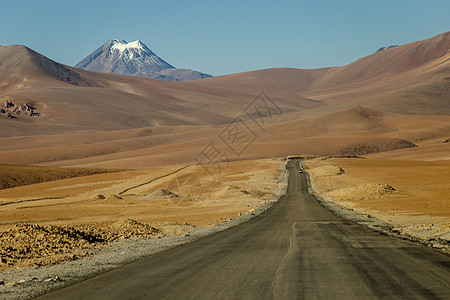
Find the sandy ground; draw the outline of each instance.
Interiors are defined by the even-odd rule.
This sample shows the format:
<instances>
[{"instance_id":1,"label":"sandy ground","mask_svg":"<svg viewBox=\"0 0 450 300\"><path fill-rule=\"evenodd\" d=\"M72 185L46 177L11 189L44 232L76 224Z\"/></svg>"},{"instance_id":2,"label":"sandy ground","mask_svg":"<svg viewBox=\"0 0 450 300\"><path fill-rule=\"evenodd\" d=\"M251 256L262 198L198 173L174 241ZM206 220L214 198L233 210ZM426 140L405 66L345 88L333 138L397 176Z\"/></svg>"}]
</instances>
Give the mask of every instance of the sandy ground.
<instances>
[{"instance_id":1,"label":"sandy ground","mask_svg":"<svg viewBox=\"0 0 450 300\"><path fill-rule=\"evenodd\" d=\"M320 158L307 160L305 165L309 173L314 191L324 200L333 202L340 206L359 212L371 218L375 218L392 225L394 231L417 238L426 243L437 247L444 248L448 245L450 237L450 162L446 160L438 160L428 161L428 156L424 156L425 161L398 159L403 153L407 156L413 155L411 149L390 152L395 159L389 158L389 153L382 154L383 158ZM416 159L422 151L419 146L417 153Z\"/></svg>"},{"instance_id":2,"label":"sandy ground","mask_svg":"<svg viewBox=\"0 0 450 300\"><path fill-rule=\"evenodd\" d=\"M2 262L0 266L0 295L13 299L27 298L58 286L75 282L148 255L239 224L266 210L283 194L287 184L287 173L280 159L263 159L265 160L229 162L208 171L202 166L178 166L148 170L126 171L60 180L0 190L0 243L2 247Z\"/></svg>"},{"instance_id":3,"label":"sandy ground","mask_svg":"<svg viewBox=\"0 0 450 300\"><path fill-rule=\"evenodd\" d=\"M179 165L155 168L148 170L130 170L64 179L0 190L0 243L3 250L11 248L21 251L3 251L0 267L0 293L12 299L26 298L56 287L71 283L132 261L149 254L197 239L208 234L239 224L268 208L282 193L287 183L283 161L270 159L239 161L206 166L192 165ZM450 162L448 158L448 143L438 139L419 143L419 147L368 155L364 157L327 157L307 159L304 165L309 175L312 187L323 205L346 218L400 237L408 237L447 252L450 235ZM39 251L34 251L33 243L39 243ZM60 247L67 242L74 247Z\"/></svg>"},{"instance_id":4,"label":"sandy ground","mask_svg":"<svg viewBox=\"0 0 450 300\"><path fill-rule=\"evenodd\" d=\"M264 160L223 163L210 173L202 166L178 166L148 170L115 172L60 180L0 190L0 231L6 231L18 224L28 223L43 226L75 226L109 230L112 224L121 220L131 219L144 224L149 224L160 229L165 234L178 234L185 231L182 227L205 227L218 225L247 213L268 202L277 199L282 162L278 159L266 159ZM10 267L7 263L1 263L0 269Z\"/></svg>"},{"instance_id":5,"label":"sandy ground","mask_svg":"<svg viewBox=\"0 0 450 300\"><path fill-rule=\"evenodd\" d=\"M135 170L73 178L13 188L0 191L0 229L3 233L0 240L3 244L15 235L41 230L37 235L43 237L42 230L58 234L68 231L84 234L92 239L105 237L104 241L87 244L84 240L75 240L76 247L55 253L49 252L45 255L46 247L15 258L14 264L3 263L0 267L0 295L13 299L27 298L64 285L73 283L159 251L194 240L241 223L264 211L282 194L287 184L287 178L283 163L278 159L265 159L233 162L218 165L208 173L204 167L183 165L149 170ZM383 153L381 158L371 157L327 157L307 159L304 165L309 175L312 187L323 205L348 219L400 237L409 237L447 252L450 235L450 203L449 194L450 162L446 159L429 161L427 155L421 160L406 160L399 157L412 155L410 149ZM447 153L440 148L448 145L431 146L437 153ZM40 226L24 228L22 223L32 223ZM58 246L54 238L44 242ZM63 237L73 240L73 233ZM36 252L44 253L43 257L36 257ZM417 156L423 150L419 144ZM428 147L431 142L426 142L423 147Z\"/></svg>"},{"instance_id":6,"label":"sandy ground","mask_svg":"<svg viewBox=\"0 0 450 300\"><path fill-rule=\"evenodd\" d=\"M202 166L178 166L145 170L126 171L60 180L8 189L0 190L0 230L5 230L18 222L37 223L41 225L66 225L105 226L119 219L132 219L145 223L157 224L170 223L186 223L196 226L212 226L238 216L274 198L277 191L280 159L265 159L267 160L233 162L210 166L210 170ZM148 183L136 188L132 188L144 183ZM158 177L171 174L162 178Z\"/></svg>"}]
</instances>

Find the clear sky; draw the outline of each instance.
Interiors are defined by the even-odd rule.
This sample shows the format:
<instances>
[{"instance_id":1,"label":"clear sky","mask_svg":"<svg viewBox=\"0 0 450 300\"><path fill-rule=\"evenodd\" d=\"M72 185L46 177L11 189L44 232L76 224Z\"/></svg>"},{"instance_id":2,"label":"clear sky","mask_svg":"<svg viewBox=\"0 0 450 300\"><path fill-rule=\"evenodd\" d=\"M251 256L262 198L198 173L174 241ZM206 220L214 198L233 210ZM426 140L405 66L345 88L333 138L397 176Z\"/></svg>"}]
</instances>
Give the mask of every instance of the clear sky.
<instances>
[{"instance_id":1,"label":"clear sky","mask_svg":"<svg viewBox=\"0 0 450 300\"><path fill-rule=\"evenodd\" d=\"M189 68L215 75L219 75L275 67L313 68L343 65L370 54L380 47L393 44L403 44L428 38L450 30L450 0L367 0L352 1L348 0L324 1L319 0L275 1L194 0L188 1L175 0L141 1L92 0L88 1L40 0L0 0L0 45L23 44L58 62L73 66L111 38L132 41L139 39L163 59L178 68Z\"/></svg>"}]
</instances>

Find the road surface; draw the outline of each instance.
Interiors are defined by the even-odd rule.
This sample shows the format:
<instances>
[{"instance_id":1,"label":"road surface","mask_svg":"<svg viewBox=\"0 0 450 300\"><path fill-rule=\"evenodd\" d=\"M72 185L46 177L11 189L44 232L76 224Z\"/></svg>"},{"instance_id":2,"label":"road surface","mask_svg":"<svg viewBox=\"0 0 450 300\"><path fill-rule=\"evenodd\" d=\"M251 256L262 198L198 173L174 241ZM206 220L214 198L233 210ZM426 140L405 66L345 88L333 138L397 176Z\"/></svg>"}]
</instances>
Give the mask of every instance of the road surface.
<instances>
[{"instance_id":1,"label":"road surface","mask_svg":"<svg viewBox=\"0 0 450 300\"><path fill-rule=\"evenodd\" d=\"M450 299L450 257L407 241L382 235L360 225L344 220L322 207L307 191L305 175L298 173L298 162L290 161L288 167L290 174L287 194L278 201L273 207L251 221L182 246L158 253L136 262L43 296L42 299L322 299L326 298L337 299L385 298Z\"/></svg>"}]
</instances>

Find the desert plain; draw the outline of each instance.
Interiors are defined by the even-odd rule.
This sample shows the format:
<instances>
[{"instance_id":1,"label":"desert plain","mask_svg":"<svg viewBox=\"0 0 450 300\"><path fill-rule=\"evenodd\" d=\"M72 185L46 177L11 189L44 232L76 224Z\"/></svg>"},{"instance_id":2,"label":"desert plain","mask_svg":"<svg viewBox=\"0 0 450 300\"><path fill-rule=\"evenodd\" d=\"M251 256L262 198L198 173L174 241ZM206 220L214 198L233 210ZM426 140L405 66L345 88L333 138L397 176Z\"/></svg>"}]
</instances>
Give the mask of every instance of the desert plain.
<instances>
[{"instance_id":1,"label":"desert plain","mask_svg":"<svg viewBox=\"0 0 450 300\"><path fill-rule=\"evenodd\" d=\"M91 228L109 231L115 223L131 219L142 224L149 224L158 230L158 234L169 235L187 234L191 228L214 226L255 211L257 207L266 206L280 197L280 189L284 165L279 159L266 159L224 163L218 173L213 174L208 172L201 166L177 166L147 170L115 171L105 173L51 181L0 190L0 212L1 218L0 231L6 231L17 224L38 224L42 226L53 225L61 227L70 227ZM23 239L23 248L17 246L20 242L20 236L12 237L6 234L0 238L4 247L9 243L14 244L13 240L18 239L15 251L2 251L3 262L2 268L11 267L20 262L17 258L34 258L31 241ZM47 256L58 254L59 249L55 248L47 253ZM19 252L29 246L28 255ZM49 243L56 242L49 239Z\"/></svg>"},{"instance_id":2,"label":"desert plain","mask_svg":"<svg viewBox=\"0 0 450 300\"><path fill-rule=\"evenodd\" d=\"M431 38L375 53L345 66L310 70L279 68L227 75L188 82L165 82L128 76L88 72L59 64L23 46L0 47L0 137L0 232L1 255L0 270L55 264L88 256L91 248L108 245L118 240L140 237L155 239L165 236L188 236L197 228L215 227L235 219L267 209L280 197L286 184L285 157L304 157L303 165L317 196L350 210L391 224L396 231L418 238L425 244L447 251L450 227L450 32Z\"/></svg>"},{"instance_id":3,"label":"desert plain","mask_svg":"<svg viewBox=\"0 0 450 300\"><path fill-rule=\"evenodd\" d=\"M393 151L358 157L324 157L308 160L305 165L311 175L311 180L313 188L319 196L341 206L367 215L371 218L376 218L393 225L397 231L422 239L425 243L441 248L447 248L450 231L450 209L449 192L450 164L449 157L450 147L440 139L426 142L421 146L411 149ZM427 156L423 153L428 147Z\"/></svg>"}]
</instances>

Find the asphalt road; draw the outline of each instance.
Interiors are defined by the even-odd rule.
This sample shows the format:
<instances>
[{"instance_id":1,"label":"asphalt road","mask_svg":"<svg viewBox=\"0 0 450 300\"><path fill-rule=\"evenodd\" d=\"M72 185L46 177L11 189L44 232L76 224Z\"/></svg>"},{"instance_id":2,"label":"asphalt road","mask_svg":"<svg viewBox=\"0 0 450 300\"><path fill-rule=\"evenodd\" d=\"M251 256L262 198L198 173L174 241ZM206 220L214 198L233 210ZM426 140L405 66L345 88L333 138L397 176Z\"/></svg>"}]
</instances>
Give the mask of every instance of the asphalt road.
<instances>
[{"instance_id":1,"label":"asphalt road","mask_svg":"<svg viewBox=\"0 0 450 300\"><path fill-rule=\"evenodd\" d=\"M171 249L43 296L42 299L325 299L397 298L420 299L450 299L450 257L410 242L381 235L362 226L342 219L322 207L307 191L305 175L298 173L298 163L290 160L288 167L290 172L288 192L274 207L249 222L209 236L192 243Z\"/></svg>"}]
</instances>

